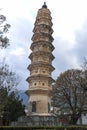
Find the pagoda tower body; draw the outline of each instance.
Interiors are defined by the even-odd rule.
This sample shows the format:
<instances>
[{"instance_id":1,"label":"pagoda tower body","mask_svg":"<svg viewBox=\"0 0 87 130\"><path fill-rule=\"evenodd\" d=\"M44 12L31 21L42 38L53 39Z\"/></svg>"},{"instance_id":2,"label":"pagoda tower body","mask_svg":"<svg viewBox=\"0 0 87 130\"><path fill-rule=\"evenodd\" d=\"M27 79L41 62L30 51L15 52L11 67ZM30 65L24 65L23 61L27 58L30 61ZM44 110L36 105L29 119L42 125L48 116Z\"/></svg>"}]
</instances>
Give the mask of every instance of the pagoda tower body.
<instances>
[{"instance_id":1,"label":"pagoda tower body","mask_svg":"<svg viewBox=\"0 0 87 130\"><path fill-rule=\"evenodd\" d=\"M46 3L44 1L44 4L41 9L39 9L37 14L36 19L34 26L32 39L32 43L30 47L30 48L32 52L29 57L31 61L31 63L28 67L29 72L30 70L30 75L27 79L27 80L29 83L29 89L27 92L29 96L29 108L28 113L32 115L49 115L50 113L51 100L52 92L52 84L54 81L51 76L52 72L54 69L53 65L52 67L52 62L54 58L52 51L54 50L54 46L52 44L53 40L52 33L53 33L52 26L52 19L50 10L47 7Z\"/></svg>"}]
</instances>

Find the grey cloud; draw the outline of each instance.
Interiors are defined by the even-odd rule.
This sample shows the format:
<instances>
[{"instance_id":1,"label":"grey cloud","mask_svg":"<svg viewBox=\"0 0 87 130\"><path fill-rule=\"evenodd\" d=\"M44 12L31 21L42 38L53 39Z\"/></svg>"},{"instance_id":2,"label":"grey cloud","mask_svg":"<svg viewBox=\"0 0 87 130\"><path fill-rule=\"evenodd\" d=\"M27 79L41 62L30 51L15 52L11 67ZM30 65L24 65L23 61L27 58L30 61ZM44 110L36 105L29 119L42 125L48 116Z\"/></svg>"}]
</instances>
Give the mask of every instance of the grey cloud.
<instances>
[{"instance_id":1,"label":"grey cloud","mask_svg":"<svg viewBox=\"0 0 87 130\"><path fill-rule=\"evenodd\" d=\"M74 49L74 51L77 57L79 63L83 62L84 57L86 57L87 59L87 19L83 25L82 29L81 30L76 32L75 35L76 41L76 45Z\"/></svg>"},{"instance_id":2,"label":"grey cloud","mask_svg":"<svg viewBox=\"0 0 87 130\"><path fill-rule=\"evenodd\" d=\"M84 57L86 57L87 59L87 20L86 20L81 30L77 30L75 33L75 43L72 45L75 45L71 48L69 48L69 46L70 42L66 41L64 41L58 37L55 37L54 39L54 43L53 43L55 47L55 49L53 53L55 57L55 61L54 59L53 64L55 67L55 71L53 72L53 76L56 77L62 72L63 72L68 69L73 68L79 68L80 66L83 62Z\"/></svg>"},{"instance_id":3,"label":"grey cloud","mask_svg":"<svg viewBox=\"0 0 87 130\"><path fill-rule=\"evenodd\" d=\"M27 19L21 18L16 18L18 19L14 19L14 20L10 22L12 26L11 27L9 34L9 37L11 42L17 44L15 45L19 45L20 43L24 43L22 44L26 46L27 43L29 45L31 41L33 27L32 23Z\"/></svg>"},{"instance_id":4,"label":"grey cloud","mask_svg":"<svg viewBox=\"0 0 87 130\"><path fill-rule=\"evenodd\" d=\"M55 39L53 45L54 43L55 49L53 53L55 57L55 58L53 62L54 68L55 66L55 71L53 72L53 76L56 77L62 72L68 69L75 67L75 63L76 64L74 60L75 58L74 54L72 50L72 48L70 48L69 44L71 44L67 41L64 41L58 37L53 38Z\"/></svg>"}]
</instances>

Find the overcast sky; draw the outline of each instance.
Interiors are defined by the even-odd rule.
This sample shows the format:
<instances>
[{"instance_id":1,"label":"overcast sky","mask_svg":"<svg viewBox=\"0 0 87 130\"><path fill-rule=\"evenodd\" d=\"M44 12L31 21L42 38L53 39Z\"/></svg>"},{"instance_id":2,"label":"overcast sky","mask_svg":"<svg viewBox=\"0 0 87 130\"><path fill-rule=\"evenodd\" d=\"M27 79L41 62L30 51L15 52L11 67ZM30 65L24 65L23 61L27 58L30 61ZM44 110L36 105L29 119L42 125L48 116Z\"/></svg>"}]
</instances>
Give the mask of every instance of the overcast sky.
<instances>
[{"instance_id":1,"label":"overcast sky","mask_svg":"<svg viewBox=\"0 0 87 130\"><path fill-rule=\"evenodd\" d=\"M50 9L52 18L53 26L54 33L53 34L54 39L53 44L55 48L54 52L53 50L53 56L54 54L55 58L53 62L53 66L55 67L55 71L51 74L55 80L61 72L63 72L68 69L74 68L78 68L81 64L83 60L84 57L87 57L87 0L45 0L49 9ZM39 9L43 6L44 0L0 0L0 14L4 14L7 18L7 22L11 25L8 36L10 40L10 46L6 49L0 49L0 60L3 60L4 57L6 57L6 63L8 63L13 71L14 71L19 75L21 80L18 89L24 89L24 90L28 89L28 84L25 79L29 76L29 72L26 67L30 64L30 60L28 58L31 52L30 48L31 42L32 44L31 38L33 34L32 32L38 9Z\"/></svg>"}]
</instances>

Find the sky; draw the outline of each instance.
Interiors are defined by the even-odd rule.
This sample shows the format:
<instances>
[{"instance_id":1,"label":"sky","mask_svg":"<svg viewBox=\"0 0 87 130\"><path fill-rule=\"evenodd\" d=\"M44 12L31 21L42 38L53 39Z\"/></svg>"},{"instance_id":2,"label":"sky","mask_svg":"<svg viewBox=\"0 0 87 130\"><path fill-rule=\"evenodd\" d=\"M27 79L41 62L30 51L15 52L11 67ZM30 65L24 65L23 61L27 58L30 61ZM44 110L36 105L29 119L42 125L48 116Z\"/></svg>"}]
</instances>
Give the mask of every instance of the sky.
<instances>
[{"instance_id":1,"label":"sky","mask_svg":"<svg viewBox=\"0 0 87 130\"><path fill-rule=\"evenodd\" d=\"M48 8L51 12L53 27L52 27L54 31L53 36L54 39L53 44L55 48L56 49L52 52L55 57L54 61L52 63L55 68L54 72L52 73L52 77L56 80L60 73L65 71L69 69L75 68L75 69L80 67L83 61L84 57L87 57L87 0L45 0L46 3ZM20 82L18 86L19 91L20 90L27 90L28 88L28 84L26 80L29 75L29 70L28 72L27 68L30 63L30 59L29 61L28 57L31 53L30 46L32 42L31 40L33 33L32 31L34 27L34 23L36 18L37 12L42 6L44 2L44 0L0 0L0 14L4 14L7 18L7 24L8 22L11 26L10 30L9 28L9 33L7 34L10 41L10 46L6 49L0 49L0 61L3 61L4 56L5 57L5 61L8 65L9 63L10 68L18 74L20 78Z\"/></svg>"}]
</instances>

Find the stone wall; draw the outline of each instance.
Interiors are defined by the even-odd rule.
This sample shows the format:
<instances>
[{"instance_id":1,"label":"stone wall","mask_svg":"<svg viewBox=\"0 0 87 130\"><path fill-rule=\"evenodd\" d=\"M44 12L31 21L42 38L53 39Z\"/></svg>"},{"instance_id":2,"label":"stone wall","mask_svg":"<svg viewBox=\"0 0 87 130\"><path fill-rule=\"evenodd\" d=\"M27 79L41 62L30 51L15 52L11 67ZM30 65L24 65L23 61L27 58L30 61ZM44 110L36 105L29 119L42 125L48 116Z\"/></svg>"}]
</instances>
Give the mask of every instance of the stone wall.
<instances>
[{"instance_id":1,"label":"stone wall","mask_svg":"<svg viewBox=\"0 0 87 130\"><path fill-rule=\"evenodd\" d=\"M13 122L12 121L11 126L53 126L57 125L57 118L54 116L23 116L25 117L20 117L17 122Z\"/></svg>"}]
</instances>

